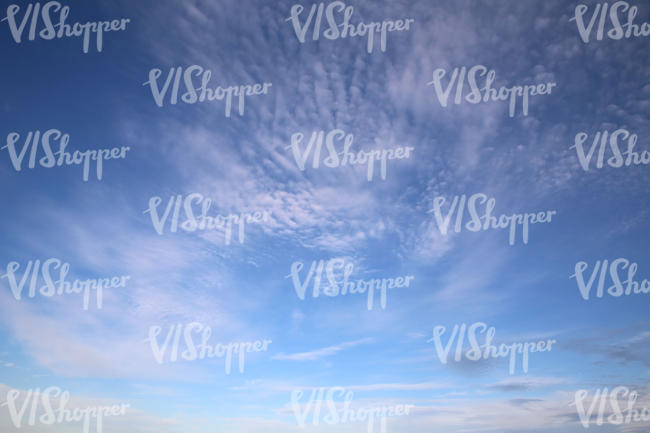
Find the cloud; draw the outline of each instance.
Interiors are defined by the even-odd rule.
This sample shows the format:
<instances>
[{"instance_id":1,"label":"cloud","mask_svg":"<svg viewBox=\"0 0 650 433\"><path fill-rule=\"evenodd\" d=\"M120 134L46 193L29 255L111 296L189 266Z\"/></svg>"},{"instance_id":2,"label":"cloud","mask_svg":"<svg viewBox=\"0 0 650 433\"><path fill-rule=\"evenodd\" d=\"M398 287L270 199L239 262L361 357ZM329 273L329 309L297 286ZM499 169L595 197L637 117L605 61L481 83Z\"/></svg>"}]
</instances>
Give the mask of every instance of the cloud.
<instances>
[{"instance_id":1,"label":"cloud","mask_svg":"<svg viewBox=\"0 0 650 433\"><path fill-rule=\"evenodd\" d=\"M355 18L365 21L411 16L417 19L412 31L390 36L387 52L366 53L362 38L297 42L287 17L294 0L241 0L168 2L118 0L93 7L133 19L121 48L84 58L83 75L75 75L76 63L48 69L49 56L10 56L26 71L47 71L48 79L4 80L23 92L6 92L7 114L13 116L32 99L42 102L42 110L28 110L30 128L43 128L54 120L68 125L74 147L84 140L130 144L134 151L124 164L107 165L104 181L83 183L72 169L13 172L8 164L0 164L0 178L12 205L5 206L2 243L4 261L55 256L70 262L75 275L132 275L126 290L107 293L102 311L81 312L79 298L17 300L0 295L1 331L17 365L52 372L57 382L82 377L92 384L111 378L116 393L153 398L163 416L133 419L112 431L147 432L298 432L296 424L275 419L274 403L263 388L287 392L301 366L309 371L300 383L357 383L349 388L361 392L403 392L419 399L414 416L389 421L390 430L403 433L474 432L583 432L568 402L571 392L548 392L565 384L553 376L500 379L492 363L457 362L444 369L423 358L404 367L400 360L425 352L418 340L403 341L403 334L437 325L500 318L499 333L522 332L515 322L542 318L524 332L542 336L576 316L568 304L521 304L541 288L561 297L541 276L554 275L567 255L580 252L567 231L602 245L602 237L581 235L595 218L612 214L611 233L642 240L648 211L602 211L604 202L633 200L643 205L650 171L625 169L583 173L570 146L576 132L623 126L649 137L650 73L643 55L644 39L582 45L569 15L571 7L560 1L487 3L410 1L354 2ZM157 366L144 339L149 326L195 321L209 324L218 338L244 341L268 333L283 347L302 348L321 333L345 343L304 352L276 354L275 362L252 366L246 377L221 383L213 363ZM495 196L498 210L520 212L548 202L569 214L592 206L600 212L576 216L576 226L567 220L538 237L533 227L529 246L508 247L506 232L440 235L429 211L433 197L482 192ZM366 311L364 297L341 297L301 303L283 279L292 260L306 257L347 257L377 275L391 269L418 274L410 290L390 293L387 310ZM150 197L201 192L222 212L271 210L269 224L247 228L245 244L226 246L217 232L157 236L144 210ZM469 66L480 63L496 70L499 86L557 80L557 94L531 100L530 116L509 118L505 103L441 107L428 83L435 68ZM149 69L196 65L211 69L213 86L272 81L270 95L247 100L245 116L226 119L219 103L157 107L144 83ZM371 150L406 144L415 147L414 158L389 165L387 180L367 181L362 167L299 169L287 147L292 133L336 129L353 134L355 149ZM638 375L647 364L647 330L608 336L599 316L585 309L585 326L594 326L594 335L563 347L596 357L604 364L631 368L607 370L611 375ZM577 362L567 362L553 352L539 368L547 374L582 374L580 381L601 380ZM196 412L177 405L180 388L200 401ZM103 107L87 121L71 105ZM343 361L312 373L308 361ZM464 375L453 379L453 397L445 386L450 372ZM338 432L359 431L360 424L338 426ZM327 433L329 425L309 426L305 430ZM73 101L66 96L86 90L86 97ZM624 316L631 321L641 318L630 310ZM472 383L487 375L484 386ZM35 45L20 44L25 53Z\"/></svg>"},{"instance_id":2,"label":"cloud","mask_svg":"<svg viewBox=\"0 0 650 433\"><path fill-rule=\"evenodd\" d=\"M646 330L639 331L638 328L644 324L640 324L632 328L616 328L608 330L608 332L595 335L588 335L570 339L562 345L566 349L583 354L596 356L599 360L595 362L613 361L622 366L627 366L636 364L644 366L650 366L650 350L646 344L639 344L650 337L650 333Z\"/></svg>"},{"instance_id":3,"label":"cloud","mask_svg":"<svg viewBox=\"0 0 650 433\"><path fill-rule=\"evenodd\" d=\"M536 390L542 388L566 384L568 380L564 378L554 377L542 377L526 376L524 377L512 377L492 384L488 386L488 389L492 389L504 392L516 392Z\"/></svg>"},{"instance_id":4,"label":"cloud","mask_svg":"<svg viewBox=\"0 0 650 433\"><path fill-rule=\"evenodd\" d=\"M348 342L346 342L336 345L314 350L313 351L291 354L276 354L271 358L275 360L304 361L312 361L327 357L332 356L344 350L345 349L364 344L372 343L375 340L371 338L364 338L359 340Z\"/></svg>"},{"instance_id":5,"label":"cloud","mask_svg":"<svg viewBox=\"0 0 650 433\"><path fill-rule=\"evenodd\" d=\"M422 382L420 383L386 383L380 384L360 385L346 386L345 389L356 391L365 391L369 392L374 391L414 391L429 390L449 388L450 384L434 382Z\"/></svg>"}]
</instances>

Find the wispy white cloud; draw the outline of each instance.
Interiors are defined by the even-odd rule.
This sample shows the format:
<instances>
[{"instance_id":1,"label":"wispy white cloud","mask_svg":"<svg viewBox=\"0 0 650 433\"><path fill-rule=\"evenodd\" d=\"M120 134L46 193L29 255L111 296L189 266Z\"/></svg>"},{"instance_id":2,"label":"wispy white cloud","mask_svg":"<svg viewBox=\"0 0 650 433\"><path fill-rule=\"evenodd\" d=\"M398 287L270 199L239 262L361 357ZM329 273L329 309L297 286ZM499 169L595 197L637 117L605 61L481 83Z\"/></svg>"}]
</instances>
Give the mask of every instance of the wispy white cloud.
<instances>
[{"instance_id":1,"label":"wispy white cloud","mask_svg":"<svg viewBox=\"0 0 650 433\"><path fill-rule=\"evenodd\" d=\"M277 360L300 361L312 361L327 357L332 356L344 350L345 349L355 347L364 344L368 344L374 341L372 338L365 338L354 341L346 342L336 345L301 353L287 354L280 353L273 356L272 359Z\"/></svg>"}]
</instances>

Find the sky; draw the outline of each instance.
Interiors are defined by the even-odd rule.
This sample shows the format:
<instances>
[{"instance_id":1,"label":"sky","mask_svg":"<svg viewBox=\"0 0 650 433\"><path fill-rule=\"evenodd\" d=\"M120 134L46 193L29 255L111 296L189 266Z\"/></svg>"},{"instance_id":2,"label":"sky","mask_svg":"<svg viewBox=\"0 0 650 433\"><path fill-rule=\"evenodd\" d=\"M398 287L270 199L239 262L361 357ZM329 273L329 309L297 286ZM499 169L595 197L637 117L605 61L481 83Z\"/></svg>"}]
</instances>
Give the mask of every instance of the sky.
<instances>
[{"instance_id":1,"label":"sky","mask_svg":"<svg viewBox=\"0 0 650 433\"><path fill-rule=\"evenodd\" d=\"M650 407L648 295L610 296L583 298L573 275L577 263L586 262L588 279L597 261L623 259L639 264L635 282L650 278L648 164L595 167L599 149L585 172L574 146L576 134L587 133L586 152L598 132L624 130L639 137L634 151L650 150L650 74L647 36L597 40L597 21L587 44L574 17L578 1L352 1L351 24L413 19L408 30L389 32L383 51L378 36L370 53L366 37L315 40L309 26L301 43L290 16L303 5L297 27L304 25L313 3L257 0L116 1L61 1L70 8L66 24L129 19L123 31L104 32L101 53L92 35L86 54L80 37L28 40L30 20L17 44L8 20L0 21L0 131L0 191L4 199L0 219L0 432L82 432L82 423L14 426L6 403L10 392L56 387L71 393L71 408L128 403L126 415L104 418L104 432L224 433L349 432L367 428L366 422L327 424L310 411L304 428L297 419L291 393L303 390L299 408L304 409L312 390L340 388L353 392L353 408L412 404L409 415L387 418L387 431L404 433L575 432L585 431L575 406L575 392L623 386L638 392L637 408ZM494 326L496 344L556 340L550 351L530 354L528 371L509 372L506 358L455 362L453 345L446 365L440 360L432 338L435 327L445 326L444 345L456 324ZM507 101L453 104L457 88L443 107L431 82L437 68L447 71L441 82L446 87L454 69L479 65L495 71L494 87L556 83L549 95L530 96L527 116L519 104L511 117ZM454 231L455 215L445 236L433 212L436 197L444 197L443 217L455 197L480 193L495 200L494 216L556 211L550 223L530 225L526 244L519 233L511 246L507 230ZM157 363L149 332L159 326L156 344L161 347L171 327L193 323L211 327L210 345L270 340L266 350L247 353L241 372L235 356L228 374L224 357ZM69 135L68 152L128 147L124 158L104 160L101 181L91 160L87 182L81 165L29 168L29 147L18 172L12 162L10 140L20 153L29 132L53 130ZM54 258L70 265L66 281L130 276L123 286L104 289L101 309L92 295L86 310L81 293L29 297L28 263ZM246 96L243 114L234 95L229 117L224 100L183 103L184 81L179 79L179 101L171 105L169 92L160 107L155 98L173 68L210 70L209 88L271 83L264 94ZM210 199L209 216L266 213L227 240L223 229L157 231L155 220L175 211L174 196ZM317 168L309 155L302 171L291 147L305 151L313 133L339 131L332 143L340 153L347 134L352 152L411 147L410 157L388 160L384 180L376 163L371 181L365 164L327 166L327 139ZM337 283L344 279L343 263L350 266L349 281L411 277L409 286L388 289L383 309L378 291L369 310L367 293L314 297L308 269L322 260ZM590 425L590 432L646 432L650 423ZM631 0L638 9L634 23L650 22L650 4ZM9 275L27 280L21 299L16 299ZM294 284L292 268L306 285L304 300ZM588 25L597 2L588 1L583 25ZM161 70L155 89L149 83L154 69ZM29 3L20 1L17 26ZM323 269L321 289L332 286ZM5 2L0 15L4 19L12 2Z\"/></svg>"}]
</instances>

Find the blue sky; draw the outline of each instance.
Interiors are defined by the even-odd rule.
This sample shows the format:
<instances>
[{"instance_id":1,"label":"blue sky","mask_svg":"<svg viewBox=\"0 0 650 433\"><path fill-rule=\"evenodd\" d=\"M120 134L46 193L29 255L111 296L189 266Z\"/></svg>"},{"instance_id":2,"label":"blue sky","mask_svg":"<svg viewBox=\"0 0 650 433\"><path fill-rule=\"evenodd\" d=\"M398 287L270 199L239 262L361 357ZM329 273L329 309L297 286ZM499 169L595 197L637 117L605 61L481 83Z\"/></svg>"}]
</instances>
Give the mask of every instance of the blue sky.
<instances>
[{"instance_id":1,"label":"blue sky","mask_svg":"<svg viewBox=\"0 0 650 433\"><path fill-rule=\"evenodd\" d=\"M78 38L14 42L6 21L0 22L0 49L6 62L0 70L0 125L3 135L55 128L70 135L70 150L131 146L126 159L105 161L103 179L84 182L79 166L14 170L6 148L0 152L0 189L5 200L0 231L0 268L4 275L8 263L55 257L70 263L72 280L130 274L127 288L105 290L104 308L84 311L79 295L14 299L6 278L0 279L0 402L8 390L60 386L83 401L130 402L128 415L105 420L112 432L291 432L300 430L291 409L291 390L341 386L354 391L357 404L414 404L411 416L388 419L388 430L398 432L577 432L583 429L571 404L575 390L628 385L648 401L648 295L582 299L572 275L576 263L623 257L639 264L637 279L650 278L647 165L583 171L573 148L575 134L624 128L639 136L637 151L649 150L650 75L647 38L582 42L572 17L576 2L354 1L353 23L413 17L412 30L390 33L386 51L367 52L364 38L299 42L288 19L292 1L144 1L70 2L70 22L130 18L126 31L105 33L102 52L84 52ZM529 373L509 376L506 360L441 364L429 339L434 326L477 322L495 326L499 342L557 339L552 352L531 355ZM268 351L247 355L244 373L225 374L222 358L157 365L146 340L149 327L197 321L212 327L212 342L273 340ZM507 103L440 105L429 82L434 69L479 65L496 70L497 86L557 82L552 95L532 98L528 116L509 117ZM506 231L439 233L431 210L434 197L481 193L496 198L496 214L558 210L553 223L532 226L528 244L509 246ZM338 129L354 135L354 150L413 146L413 158L390 161L386 180L366 181L364 166L299 170L288 147L293 133ZM213 213L271 211L268 223L247 225L245 243L224 244L223 234L208 231L157 234L146 211L150 198L195 193L213 199ZM289 277L292 263L333 258L353 263L355 278L415 277L410 287L389 291L386 309L367 310L365 295L299 299ZM147 82L150 69L196 65L212 70L211 87L271 82L270 94L247 98L244 116L225 117L222 101L156 106ZM365 425L306 426L313 432L347 432ZM642 432L648 425L590 427L601 432ZM650 21L648 2L631 2L639 7L637 22ZM5 409L0 408L0 431L14 431ZM70 426L54 426L46 431L67 432Z\"/></svg>"}]
</instances>

